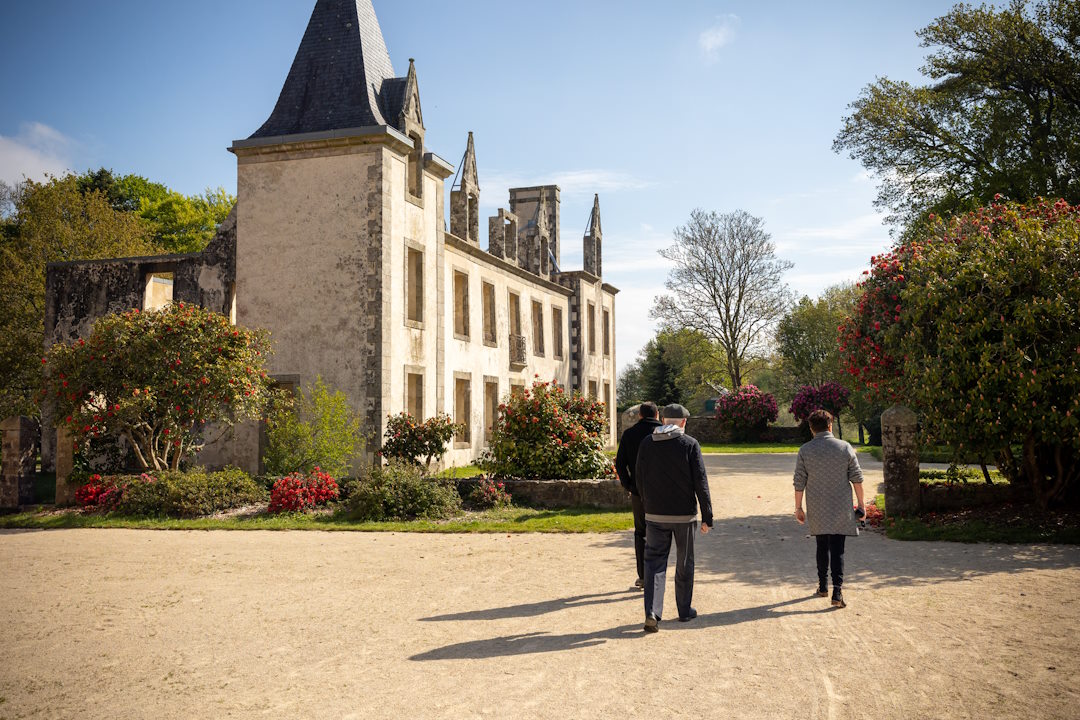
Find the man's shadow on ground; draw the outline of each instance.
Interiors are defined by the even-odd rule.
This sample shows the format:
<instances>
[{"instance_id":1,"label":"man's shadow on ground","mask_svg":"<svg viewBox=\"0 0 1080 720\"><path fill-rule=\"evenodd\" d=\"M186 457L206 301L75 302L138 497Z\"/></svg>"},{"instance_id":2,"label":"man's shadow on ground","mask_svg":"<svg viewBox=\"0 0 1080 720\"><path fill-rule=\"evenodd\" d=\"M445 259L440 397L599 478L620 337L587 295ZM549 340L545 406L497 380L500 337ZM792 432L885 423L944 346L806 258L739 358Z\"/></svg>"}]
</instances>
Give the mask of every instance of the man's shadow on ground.
<instances>
[{"instance_id":1,"label":"man's shadow on ground","mask_svg":"<svg viewBox=\"0 0 1080 720\"><path fill-rule=\"evenodd\" d=\"M446 621L465 621L531 617L572 608L621 602L634 598L635 589L603 593L585 594L562 598L499 608L485 609L440 615L420 619L425 622ZM641 591L636 591L638 598Z\"/></svg>"},{"instance_id":2,"label":"man's shadow on ground","mask_svg":"<svg viewBox=\"0 0 1080 720\"><path fill-rule=\"evenodd\" d=\"M628 640L646 636L640 624L629 624L594 632L553 635L542 631L457 643L434 649L409 657L414 661L477 659L563 651L599 645L611 640ZM816 598L813 595L754 607L700 615L689 623L663 621L662 632L705 629L793 615L819 614L831 612L835 609L828 607L811 610L780 610L780 609ZM514 617L541 614L531 610L537 606L548 605L553 610L561 609L576 597L516 607L531 609L525 615L503 614L494 617ZM472 618L449 616L426 619L489 619L481 616L492 611L460 614L476 616ZM494 611L504 613L515 608L501 608Z\"/></svg>"}]
</instances>

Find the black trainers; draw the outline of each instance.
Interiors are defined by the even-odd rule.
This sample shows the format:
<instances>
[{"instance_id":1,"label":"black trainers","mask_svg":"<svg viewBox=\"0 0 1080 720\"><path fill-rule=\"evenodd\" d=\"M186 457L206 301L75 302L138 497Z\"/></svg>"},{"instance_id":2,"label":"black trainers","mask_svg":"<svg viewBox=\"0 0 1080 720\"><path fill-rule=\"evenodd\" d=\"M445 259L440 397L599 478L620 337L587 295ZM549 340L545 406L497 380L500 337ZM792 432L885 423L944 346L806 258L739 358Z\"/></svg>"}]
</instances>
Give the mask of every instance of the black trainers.
<instances>
[{"instance_id":1,"label":"black trainers","mask_svg":"<svg viewBox=\"0 0 1080 720\"><path fill-rule=\"evenodd\" d=\"M659 628L660 619L655 616L656 615L648 614L644 626L644 632L649 633L654 633L658 632Z\"/></svg>"},{"instance_id":2,"label":"black trainers","mask_svg":"<svg viewBox=\"0 0 1080 720\"><path fill-rule=\"evenodd\" d=\"M696 609L691 608L686 616L681 616L678 618L680 622L688 622L692 620L698 616Z\"/></svg>"},{"instance_id":3,"label":"black trainers","mask_svg":"<svg viewBox=\"0 0 1080 720\"><path fill-rule=\"evenodd\" d=\"M846 602L845 602L840 588L834 588L831 601L832 606L840 608L846 607Z\"/></svg>"}]
</instances>

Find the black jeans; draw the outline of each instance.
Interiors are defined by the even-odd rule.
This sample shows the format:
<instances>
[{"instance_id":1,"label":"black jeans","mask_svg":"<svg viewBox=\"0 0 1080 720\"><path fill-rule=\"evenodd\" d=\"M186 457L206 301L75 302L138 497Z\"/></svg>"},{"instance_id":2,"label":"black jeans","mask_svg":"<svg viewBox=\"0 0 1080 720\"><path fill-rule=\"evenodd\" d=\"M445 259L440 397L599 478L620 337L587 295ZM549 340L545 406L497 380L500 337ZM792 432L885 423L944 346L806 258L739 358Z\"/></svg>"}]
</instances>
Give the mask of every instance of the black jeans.
<instances>
[{"instance_id":1,"label":"black jeans","mask_svg":"<svg viewBox=\"0 0 1080 720\"><path fill-rule=\"evenodd\" d=\"M670 523L647 522L647 542L645 550L645 584L644 593L645 613L662 619L666 579L666 574L672 538L676 545L675 595L679 618L687 617L691 609L694 575L694 535L698 528L698 522Z\"/></svg>"},{"instance_id":2,"label":"black jeans","mask_svg":"<svg viewBox=\"0 0 1080 720\"><path fill-rule=\"evenodd\" d=\"M645 514L643 504L640 496L636 494L631 494L631 499L634 522L634 543L636 560L637 576L640 579L644 579L644 559L646 540L646 525Z\"/></svg>"},{"instance_id":3,"label":"black jeans","mask_svg":"<svg viewBox=\"0 0 1080 720\"><path fill-rule=\"evenodd\" d=\"M816 555L819 583L819 587L827 587L827 580L831 564L831 571L834 588L839 588L843 586L844 564L844 556L846 536L841 534L816 535L817 551Z\"/></svg>"}]
</instances>

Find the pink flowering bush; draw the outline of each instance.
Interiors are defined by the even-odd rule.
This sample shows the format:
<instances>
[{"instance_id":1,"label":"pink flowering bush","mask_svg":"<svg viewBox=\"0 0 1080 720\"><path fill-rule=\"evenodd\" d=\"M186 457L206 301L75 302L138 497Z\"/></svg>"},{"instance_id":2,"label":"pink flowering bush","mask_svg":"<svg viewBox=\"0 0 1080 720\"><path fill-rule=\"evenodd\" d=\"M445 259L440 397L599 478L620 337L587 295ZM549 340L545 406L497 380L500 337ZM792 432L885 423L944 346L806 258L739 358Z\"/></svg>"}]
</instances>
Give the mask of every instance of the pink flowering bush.
<instances>
[{"instance_id":1,"label":"pink flowering bush","mask_svg":"<svg viewBox=\"0 0 1080 720\"><path fill-rule=\"evenodd\" d=\"M768 393L764 393L754 385L747 385L721 396L716 403L716 416L719 422L730 430L734 439L742 441L755 441L761 438L769 423L776 422L778 415L778 407L774 396Z\"/></svg>"},{"instance_id":2,"label":"pink flowering bush","mask_svg":"<svg viewBox=\"0 0 1080 720\"><path fill-rule=\"evenodd\" d=\"M454 423L448 415L440 413L425 421L417 421L409 412L403 412L388 416L381 454L387 461L399 460L428 468L432 462L440 460L446 451L447 445L454 436L461 431L461 426Z\"/></svg>"},{"instance_id":3,"label":"pink flowering bush","mask_svg":"<svg viewBox=\"0 0 1080 720\"><path fill-rule=\"evenodd\" d=\"M88 512L115 512L122 515L137 517L186 518L204 516L219 511L265 501L265 492L246 473L234 467L211 473L200 467L188 471L162 471L134 476L127 475L111 476L92 475L87 483L76 490L76 501Z\"/></svg>"},{"instance_id":4,"label":"pink flowering bush","mask_svg":"<svg viewBox=\"0 0 1080 720\"><path fill-rule=\"evenodd\" d=\"M827 411L835 417L839 416L840 412L849 407L849 401L850 391L838 382L831 381L818 386L803 385L794 397L789 410L794 417L801 422L805 421L813 412L819 409Z\"/></svg>"},{"instance_id":5,"label":"pink flowering bush","mask_svg":"<svg viewBox=\"0 0 1080 720\"><path fill-rule=\"evenodd\" d=\"M475 485L468 494L467 503L472 507L478 509L504 508L510 506L512 502L512 497L505 487L505 483L487 478L482 478Z\"/></svg>"}]
</instances>

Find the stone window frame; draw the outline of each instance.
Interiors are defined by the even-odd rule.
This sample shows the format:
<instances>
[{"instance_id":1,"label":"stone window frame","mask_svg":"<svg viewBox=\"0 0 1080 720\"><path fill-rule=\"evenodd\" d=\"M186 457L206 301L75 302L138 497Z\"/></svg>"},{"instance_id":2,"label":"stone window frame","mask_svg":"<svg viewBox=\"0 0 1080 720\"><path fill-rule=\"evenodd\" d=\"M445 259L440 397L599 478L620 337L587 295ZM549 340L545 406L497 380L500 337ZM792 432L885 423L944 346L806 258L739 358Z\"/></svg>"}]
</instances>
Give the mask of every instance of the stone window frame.
<instances>
[{"instance_id":1,"label":"stone window frame","mask_svg":"<svg viewBox=\"0 0 1080 720\"><path fill-rule=\"evenodd\" d=\"M453 323L452 332L455 339L466 342L471 342L471 309L469 300L470 294L471 277L468 269L455 265L451 265L451 289L453 305ZM458 304L457 281L459 276L464 277L464 327L465 331L463 334L458 332Z\"/></svg>"},{"instance_id":2,"label":"stone window frame","mask_svg":"<svg viewBox=\"0 0 1080 720\"><path fill-rule=\"evenodd\" d=\"M417 420L422 422L425 418L426 371L425 366L406 364L403 367L404 392L403 405L403 409L408 412ZM410 406L410 384L409 380L412 375L420 376L420 394L419 398L420 408L420 414L418 415L412 413Z\"/></svg>"},{"instance_id":3,"label":"stone window frame","mask_svg":"<svg viewBox=\"0 0 1080 720\"><path fill-rule=\"evenodd\" d=\"M482 343L488 347L498 347L498 331L497 298L495 284L481 278L481 301L482 323ZM489 338L488 331L489 308L490 306L491 333ZM490 287L490 296L487 291Z\"/></svg>"},{"instance_id":4,"label":"stone window frame","mask_svg":"<svg viewBox=\"0 0 1080 720\"><path fill-rule=\"evenodd\" d=\"M591 356L596 354L596 328L595 330L596 320L595 303L591 301L587 301L587 313L586 317L587 327L586 331L588 346L588 352Z\"/></svg>"},{"instance_id":5,"label":"stone window frame","mask_svg":"<svg viewBox=\"0 0 1080 720\"><path fill-rule=\"evenodd\" d=\"M453 374L454 422L464 425L464 439L459 435L455 434L453 444L454 449L467 449L471 447L472 433L472 372L456 371ZM458 397L457 390L459 382L465 382L466 391L465 400L465 422L461 421L458 416Z\"/></svg>"},{"instance_id":6,"label":"stone window frame","mask_svg":"<svg viewBox=\"0 0 1080 720\"><path fill-rule=\"evenodd\" d=\"M564 328L564 311L563 307L553 304L551 308L552 320L552 358L556 360L565 360Z\"/></svg>"},{"instance_id":7,"label":"stone window frame","mask_svg":"<svg viewBox=\"0 0 1080 720\"><path fill-rule=\"evenodd\" d=\"M409 139L414 143L406 158L406 171L405 194L406 200L419 207L424 208L424 182L425 178L424 161L424 150L423 137L415 131L408 134Z\"/></svg>"},{"instance_id":8,"label":"stone window frame","mask_svg":"<svg viewBox=\"0 0 1080 720\"><path fill-rule=\"evenodd\" d=\"M546 345L545 341L544 312L542 299L530 298L532 339L533 355L537 357L545 357ZM536 325L539 320L539 327Z\"/></svg>"},{"instance_id":9,"label":"stone window frame","mask_svg":"<svg viewBox=\"0 0 1080 720\"><path fill-rule=\"evenodd\" d=\"M426 294L424 286L426 273L424 271L426 253L423 245L407 238L404 242L404 306L403 322L408 327L420 330L424 329L425 304ZM414 283L411 276L410 257L412 252L419 253L420 285L420 294L417 304L418 320L410 317L411 294Z\"/></svg>"},{"instance_id":10,"label":"stone window frame","mask_svg":"<svg viewBox=\"0 0 1080 720\"><path fill-rule=\"evenodd\" d=\"M517 389L522 395L526 388L526 384L524 378L517 378L511 377L509 380L509 392L512 397Z\"/></svg>"},{"instance_id":11,"label":"stone window frame","mask_svg":"<svg viewBox=\"0 0 1080 720\"><path fill-rule=\"evenodd\" d=\"M507 296L508 300L507 307L507 313L508 321L507 323L508 335L523 335L521 321L521 299L522 293L511 288L507 288ZM510 298L516 299L516 313L513 312L515 304ZM515 332L515 319L516 321L516 328L517 332Z\"/></svg>"},{"instance_id":12,"label":"stone window frame","mask_svg":"<svg viewBox=\"0 0 1080 720\"><path fill-rule=\"evenodd\" d=\"M493 430L499 412L499 408L501 397L500 376L484 375L482 377L484 392L483 445L485 447L489 446L491 437L489 427L489 419L490 421L490 428ZM495 385L494 405L489 408L487 391L490 385ZM491 416L489 417L489 409L492 410Z\"/></svg>"},{"instance_id":13,"label":"stone window frame","mask_svg":"<svg viewBox=\"0 0 1080 720\"><path fill-rule=\"evenodd\" d=\"M587 389L587 396L590 400L595 401L599 400L599 392L600 384L598 379L588 379L586 387Z\"/></svg>"},{"instance_id":14,"label":"stone window frame","mask_svg":"<svg viewBox=\"0 0 1080 720\"><path fill-rule=\"evenodd\" d=\"M610 317L610 310L606 307L601 307L602 321L602 345L603 355L608 358L611 354L610 329L611 324Z\"/></svg>"},{"instance_id":15,"label":"stone window frame","mask_svg":"<svg viewBox=\"0 0 1080 720\"><path fill-rule=\"evenodd\" d=\"M143 267L143 295L140 309L144 311L152 309L158 309L162 307L166 307L176 301L176 279L177 263L153 263ZM172 282L169 301L164 305L151 307L149 304L150 296L150 288L154 277L172 275Z\"/></svg>"}]
</instances>

